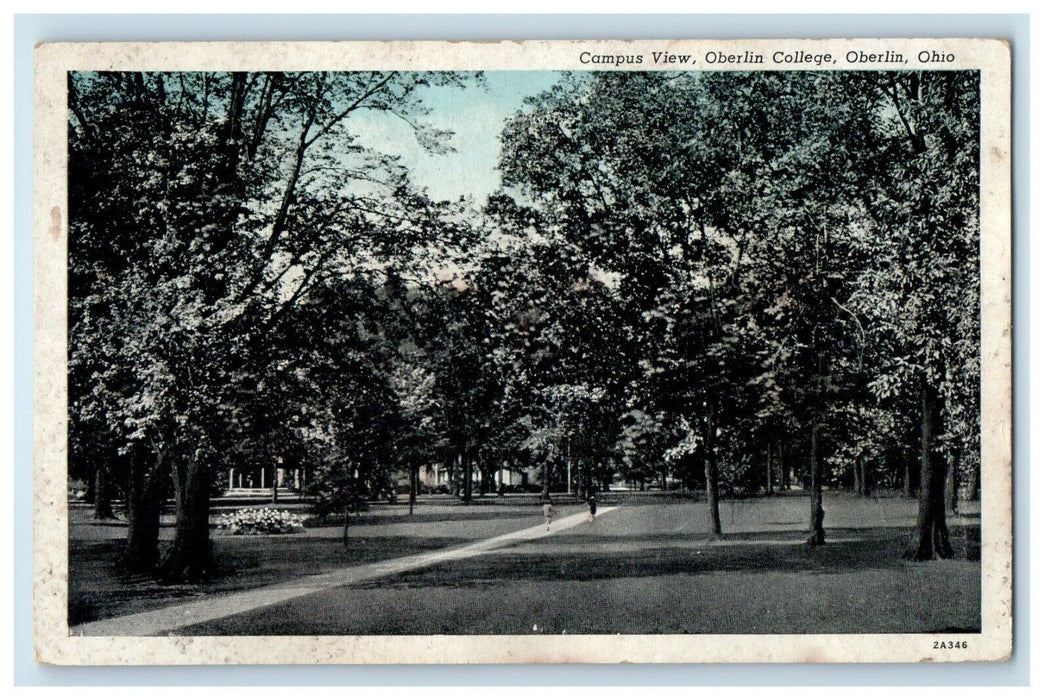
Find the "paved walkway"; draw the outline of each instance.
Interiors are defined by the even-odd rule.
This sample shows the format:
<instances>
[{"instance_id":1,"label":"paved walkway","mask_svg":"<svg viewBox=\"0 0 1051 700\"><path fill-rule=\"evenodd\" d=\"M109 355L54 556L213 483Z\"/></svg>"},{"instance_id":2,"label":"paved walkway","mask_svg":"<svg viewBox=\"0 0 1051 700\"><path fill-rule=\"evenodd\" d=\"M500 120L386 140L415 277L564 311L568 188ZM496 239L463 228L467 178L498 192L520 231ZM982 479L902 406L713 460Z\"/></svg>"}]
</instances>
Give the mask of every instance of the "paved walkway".
<instances>
[{"instance_id":1,"label":"paved walkway","mask_svg":"<svg viewBox=\"0 0 1051 700\"><path fill-rule=\"evenodd\" d=\"M349 567L241 592L208 597L191 602L135 614L106 619L71 627L71 636L152 636L170 634L181 628L223 618L321 591L385 577L445 562L466 559L497 550L511 543L536 540L574 527L586 521L587 512L573 514L554 520L549 528L544 524L465 545L398 558L378 563ZM600 515L615 510L614 506L597 509Z\"/></svg>"}]
</instances>

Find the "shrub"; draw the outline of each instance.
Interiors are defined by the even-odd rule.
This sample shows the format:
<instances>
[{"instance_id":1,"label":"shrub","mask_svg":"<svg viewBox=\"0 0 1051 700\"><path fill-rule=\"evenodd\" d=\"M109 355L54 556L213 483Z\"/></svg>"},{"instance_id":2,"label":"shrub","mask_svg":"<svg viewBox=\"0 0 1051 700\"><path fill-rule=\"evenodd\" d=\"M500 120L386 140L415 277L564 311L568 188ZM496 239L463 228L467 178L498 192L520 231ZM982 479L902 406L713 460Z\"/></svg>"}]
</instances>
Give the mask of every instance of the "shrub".
<instances>
[{"instance_id":1,"label":"shrub","mask_svg":"<svg viewBox=\"0 0 1051 700\"><path fill-rule=\"evenodd\" d=\"M288 511L269 508L242 508L232 513L224 514L219 519L218 528L230 534L246 535L253 534L286 534L302 530L305 516L294 514Z\"/></svg>"}]
</instances>

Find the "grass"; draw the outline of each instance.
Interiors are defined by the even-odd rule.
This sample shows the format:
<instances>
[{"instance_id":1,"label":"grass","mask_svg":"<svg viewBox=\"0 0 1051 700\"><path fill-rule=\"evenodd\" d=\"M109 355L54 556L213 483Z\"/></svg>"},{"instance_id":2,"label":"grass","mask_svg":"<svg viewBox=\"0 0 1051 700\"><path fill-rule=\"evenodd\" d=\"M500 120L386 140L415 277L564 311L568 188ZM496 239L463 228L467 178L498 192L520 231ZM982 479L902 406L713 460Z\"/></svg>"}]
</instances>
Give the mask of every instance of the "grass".
<instances>
[{"instance_id":1,"label":"grass","mask_svg":"<svg viewBox=\"0 0 1051 700\"><path fill-rule=\"evenodd\" d=\"M380 581L325 591L182 630L181 634L235 635L252 634L559 634L898 633L976 630L980 627L980 566L968 558L914 564L902 557L910 538L907 532L889 529L866 532L860 541L835 542L814 551L786 536L755 545L742 540L724 545L685 539L656 543L646 538L619 543L616 550L593 547L587 536L569 535L517 546L484 557L434 566ZM978 541L976 527L953 531L958 541Z\"/></svg>"},{"instance_id":2,"label":"grass","mask_svg":"<svg viewBox=\"0 0 1051 700\"><path fill-rule=\"evenodd\" d=\"M724 538L711 539L702 503L678 502L623 506L581 526L534 541L520 542L489 554L321 592L178 631L182 634L500 634L833 633L930 632L976 630L980 625L980 528L974 514L953 519L952 536L958 555L953 560L918 563L905 559L913 547L915 502L904 499L856 499L832 495L826 500L828 545L814 550L805 546L806 500L789 498L733 502L723 507ZM539 512L532 504L501 507L424 506L412 519L396 511L374 512L351 528L351 547L344 553L336 528L318 529L296 536L215 538L216 558L223 568L213 582L197 586L161 586L145 578L121 577L111 564L118 542L73 540L71 548L70 624L165 606L186 598L252 588L342 567L385 560L486 538L539 524ZM558 508L560 518L584 506L566 504Z\"/></svg>"},{"instance_id":3,"label":"grass","mask_svg":"<svg viewBox=\"0 0 1051 700\"><path fill-rule=\"evenodd\" d=\"M195 597L259 587L357 564L365 564L443 548L504 534L536 524L540 510L532 507L503 509L495 512L460 507L424 506L413 517L389 508L353 520L347 549L341 543L342 527L312 528L298 535L252 536L213 536L213 553L219 570L211 581L201 584L163 585L144 575L126 576L114 564L122 545L123 525L114 522L101 526L81 519L71 524L68 616L71 625L154 609Z\"/></svg>"},{"instance_id":4,"label":"grass","mask_svg":"<svg viewBox=\"0 0 1051 700\"><path fill-rule=\"evenodd\" d=\"M213 550L219 568L212 580L203 584L162 585L146 575L123 575L113 563L120 549L120 542L71 542L70 558L69 621L71 625L158 608L189 598L259 587L356 564L370 563L471 541L463 538L391 537L357 538L350 540L345 550L338 538L271 537L222 537L214 539Z\"/></svg>"}]
</instances>

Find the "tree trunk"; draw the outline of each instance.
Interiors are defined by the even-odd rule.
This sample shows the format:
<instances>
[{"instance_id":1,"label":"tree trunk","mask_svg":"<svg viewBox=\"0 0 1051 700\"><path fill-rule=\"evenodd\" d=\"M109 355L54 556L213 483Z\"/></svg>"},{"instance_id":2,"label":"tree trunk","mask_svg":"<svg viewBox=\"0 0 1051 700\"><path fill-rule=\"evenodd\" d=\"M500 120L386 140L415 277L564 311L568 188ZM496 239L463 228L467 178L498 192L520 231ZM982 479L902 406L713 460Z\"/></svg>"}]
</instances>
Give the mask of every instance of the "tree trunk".
<instances>
[{"instance_id":1,"label":"tree trunk","mask_svg":"<svg viewBox=\"0 0 1051 700\"><path fill-rule=\"evenodd\" d=\"M349 506L344 503L343 512L343 520L342 543L343 549L347 551L349 544Z\"/></svg>"},{"instance_id":2,"label":"tree trunk","mask_svg":"<svg viewBox=\"0 0 1051 700\"><path fill-rule=\"evenodd\" d=\"M541 497L546 500L550 494L549 484L550 482L550 459L545 459L543 464L542 475L542 488Z\"/></svg>"},{"instance_id":3,"label":"tree trunk","mask_svg":"<svg viewBox=\"0 0 1051 700\"><path fill-rule=\"evenodd\" d=\"M818 429L816 423L811 426L810 445L810 468L811 472L810 495L810 536L808 542L811 547L825 544L825 534L823 526L824 512L822 502L822 465L818 457L817 445L818 435Z\"/></svg>"},{"instance_id":4,"label":"tree trunk","mask_svg":"<svg viewBox=\"0 0 1051 700\"><path fill-rule=\"evenodd\" d=\"M911 495L911 472L910 468L911 462L911 457L905 452L902 453L902 498L909 498Z\"/></svg>"},{"instance_id":5,"label":"tree trunk","mask_svg":"<svg viewBox=\"0 0 1051 700\"><path fill-rule=\"evenodd\" d=\"M947 467L947 473L945 483L945 493L947 496L947 506L954 515L958 515L959 511L958 496L958 480L957 476L958 464L958 457L954 457Z\"/></svg>"},{"instance_id":6,"label":"tree trunk","mask_svg":"<svg viewBox=\"0 0 1051 700\"><path fill-rule=\"evenodd\" d=\"M214 567L211 548L209 527L210 489L210 468L202 463L200 455L195 455L188 466L182 469L176 468L177 480L177 508L174 539L165 554L158 568L161 578L170 581L199 581L208 579Z\"/></svg>"},{"instance_id":7,"label":"tree trunk","mask_svg":"<svg viewBox=\"0 0 1051 700\"><path fill-rule=\"evenodd\" d=\"M722 537L722 530L719 509L719 492L718 465L715 450L715 439L717 435L715 424L717 412L714 406L710 401L707 408L704 450L705 454L705 476L711 528L711 536L716 537Z\"/></svg>"},{"instance_id":8,"label":"tree trunk","mask_svg":"<svg viewBox=\"0 0 1051 700\"><path fill-rule=\"evenodd\" d=\"M964 499L971 502L979 500L980 484L980 467L974 469L974 472L968 481Z\"/></svg>"},{"instance_id":9,"label":"tree trunk","mask_svg":"<svg viewBox=\"0 0 1051 700\"><path fill-rule=\"evenodd\" d=\"M469 451L462 454L462 487L463 501L465 505L470 505L472 497L472 484L473 460Z\"/></svg>"},{"instance_id":10,"label":"tree trunk","mask_svg":"<svg viewBox=\"0 0 1051 700\"><path fill-rule=\"evenodd\" d=\"M921 412L920 493L918 513L918 543L915 556L918 561L932 560L936 554L942 558L951 558L953 553L949 540L949 535L945 515L945 500L944 496L945 470L933 444L939 426L940 414L937 404L938 397L925 378L920 385Z\"/></svg>"},{"instance_id":11,"label":"tree trunk","mask_svg":"<svg viewBox=\"0 0 1051 700\"><path fill-rule=\"evenodd\" d=\"M110 498L109 476L105 468L101 465L96 468L94 482L94 518L97 520L110 520L115 518Z\"/></svg>"},{"instance_id":12,"label":"tree trunk","mask_svg":"<svg viewBox=\"0 0 1051 700\"><path fill-rule=\"evenodd\" d=\"M859 477L860 481L859 486L859 497L865 497L869 495L870 490L867 477L867 460L863 455L859 461Z\"/></svg>"},{"instance_id":13,"label":"tree trunk","mask_svg":"<svg viewBox=\"0 0 1051 700\"><path fill-rule=\"evenodd\" d=\"M789 489L789 469L784 459L783 444L778 440L777 446L778 458L781 474L781 482L780 487L783 492Z\"/></svg>"},{"instance_id":14,"label":"tree trunk","mask_svg":"<svg viewBox=\"0 0 1051 700\"><path fill-rule=\"evenodd\" d=\"M479 458L475 460L477 465L477 469L479 476L477 494L479 497L483 497L487 491L487 480L486 467L483 461Z\"/></svg>"},{"instance_id":15,"label":"tree trunk","mask_svg":"<svg viewBox=\"0 0 1051 700\"><path fill-rule=\"evenodd\" d=\"M409 515L413 515L417 496L418 486L418 466L414 466L410 468L409 479Z\"/></svg>"},{"instance_id":16,"label":"tree trunk","mask_svg":"<svg viewBox=\"0 0 1051 700\"><path fill-rule=\"evenodd\" d=\"M712 536L718 537L722 537L722 530L719 509L718 474L718 467L714 455L708 454L705 458L704 468L705 466L706 491L707 495Z\"/></svg>"},{"instance_id":17,"label":"tree trunk","mask_svg":"<svg viewBox=\"0 0 1051 700\"><path fill-rule=\"evenodd\" d=\"M125 544L118 563L127 571L143 573L152 571L157 562L160 521L164 500L162 486L164 482L165 457L163 451L155 455L155 462L152 468L148 468L138 462L133 453L129 467L129 473L127 497L128 529Z\"/></svg>"},{"instance_id":18,"label":"tree trunk","mask_svg":"<svg viewBox=\"0 0 1051 700\"><path fill-rule=\"evenodd\" d=\"M573 465L571 446L567 446L566 467L567 486L566 491L567 495L572 495L573 491L572 475Z\"/></svg>"},{"instance_id":19,"label":"tree trunk","mask_svg":"<svg viewBox=\"0 0 1051 700\"><path fill-rule=\"evenodd\" d=\"M444 465L448 483L449 492L454 494L458 499L460 494L460 481L456 470L458 467L458 456L450 452L444 457Z\"/></svg>"},{"instance_id":20,"label":"tree trunk","mask_svg":"<svg viewBox=\"0 0 1051 700\"><path fill-rule=\"evenodd\" d=\"M768 445L767 452L766 488L766 496L772 496L774 492L773 450L772 445Z\"/></svg>"}]
</instances>

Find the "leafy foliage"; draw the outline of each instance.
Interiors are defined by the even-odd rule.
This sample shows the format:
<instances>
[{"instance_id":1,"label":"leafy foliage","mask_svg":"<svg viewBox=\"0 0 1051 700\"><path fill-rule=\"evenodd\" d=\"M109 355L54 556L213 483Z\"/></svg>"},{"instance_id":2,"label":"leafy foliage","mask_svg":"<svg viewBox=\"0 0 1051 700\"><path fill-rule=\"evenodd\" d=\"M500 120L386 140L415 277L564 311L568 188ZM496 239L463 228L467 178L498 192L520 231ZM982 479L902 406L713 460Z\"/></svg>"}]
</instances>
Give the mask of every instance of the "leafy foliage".
<instances>
[{"instance_id":1,"label":"leafy foliage","mask_svg":"<svg viewBox=\"0 0 1051 700\"><path fill-rule=\"evenodd\" d=\"M391 116L407 124L424 148L443 153L449 135L429 125L422 93L434 85L465 86L478 78L455 73L266 73L70 74L70 474L85 478L99 470L134 484L162 472L181 510L208 508L195 490L227 465L284 463L308 469L319 511L346 510L392 490L398 476L435 463L460 466L465 500L477 470L486 489L496 469L540 470L543 485L588 492L620 478L734 493L772 487L775 456L785 485L824 470L827 483L847 484L866 462L871 485L911 487L910 462L951 463L973 482L979 454L978 77L969 72L573 73L532 99L504 126L500 164L503 186L482 204L431 201L394 154L368 149L355 131L361 120Z\"/></svg>"}]
</instances>

